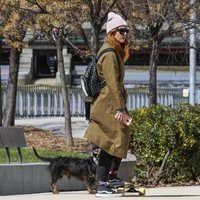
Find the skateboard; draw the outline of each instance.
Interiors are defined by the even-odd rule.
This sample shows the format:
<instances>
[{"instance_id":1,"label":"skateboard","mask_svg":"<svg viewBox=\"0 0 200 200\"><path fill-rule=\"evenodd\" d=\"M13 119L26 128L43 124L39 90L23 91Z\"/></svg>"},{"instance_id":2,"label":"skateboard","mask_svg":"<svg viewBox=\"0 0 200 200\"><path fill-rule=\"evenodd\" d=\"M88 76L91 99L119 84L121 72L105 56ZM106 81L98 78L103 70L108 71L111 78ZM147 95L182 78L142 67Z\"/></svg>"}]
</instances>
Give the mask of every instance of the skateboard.
<instances>
[{"instance_id":1,"label":"skateboard","mask_svg":"<svg viewBox=\"0 0 200 200\"><path fill-rule=\"evenodd\" d=\"M120 187L116 188L116 192L118 193L122 193L124 197L126 194L129 195L138 194L140 196L145 196L145 188L141 187L137 189L134 187L132 183L124 183L126 184L122 187Z\"/></svg>"}]
</instances>

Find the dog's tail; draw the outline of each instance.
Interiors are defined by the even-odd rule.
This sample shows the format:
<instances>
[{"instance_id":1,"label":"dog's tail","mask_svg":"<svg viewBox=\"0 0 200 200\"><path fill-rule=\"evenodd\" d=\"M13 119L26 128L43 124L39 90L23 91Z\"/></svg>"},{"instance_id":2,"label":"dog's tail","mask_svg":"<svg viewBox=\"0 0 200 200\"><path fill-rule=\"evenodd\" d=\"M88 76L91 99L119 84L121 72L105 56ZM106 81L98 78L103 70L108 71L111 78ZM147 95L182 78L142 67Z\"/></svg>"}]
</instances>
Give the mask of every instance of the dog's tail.
<instances>
[{"instance_id":1,"label":"dog's tail","mask_svg":"<svg viewBox=\"0 0 200 200\"><path fill-rule=\"evenodd\" d=\"M32 147L33 149L33 151L37 158L41 159L39 160L50 162L51 160L51 158L45 157L39 155L34 147Z\"/></svg>"}]
</instances>

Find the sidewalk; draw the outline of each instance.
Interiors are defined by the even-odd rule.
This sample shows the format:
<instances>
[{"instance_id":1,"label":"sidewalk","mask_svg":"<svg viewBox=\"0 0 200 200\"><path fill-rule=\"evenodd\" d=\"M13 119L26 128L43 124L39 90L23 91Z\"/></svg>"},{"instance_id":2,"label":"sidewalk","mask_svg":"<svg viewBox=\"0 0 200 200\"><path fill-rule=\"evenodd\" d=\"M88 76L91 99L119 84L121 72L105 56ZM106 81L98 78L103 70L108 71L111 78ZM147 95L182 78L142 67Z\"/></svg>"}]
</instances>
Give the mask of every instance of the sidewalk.
<instances>
[{"instance_id":1,"label":"sidewalk","mask_svg":"<svg viewBox=\"0 0 200 200\"><path fill-rule=\"evenodd\" d=\"M143 197L136 194L134 194L123 197L123 200L127 200L133 198L135 199L133 200L143 200L141 199L150 200L169 200L167 199L174 200L199 200L200 198L200 186L186 186L184 187L166 187L158 188L146 189L146 195ZM57 195L53 195L52 193L44 193L34 194L22 195L4 196L0 196L0 200L28 200L26 199L33 200L40 200L38 199L47 200L67 200L65 199L72 200L91 200L98 199L93 195L89 194L85 191L72 191L68 192L61 192L61 193ZM120 199L120 197L116 198L109 198L111 199Z\"/></svg>"},{"instance_id":2,"label":"sidewalk","mask_svg":"<svg viewBox=\"0 0 200 200\"><path fill-rule=\"evenodd\" d=\"M39 117L37 118L18 118L15 120L15 124L16 126L20 125L25 126L33 126L40 129L49 130L62 135L64 134L64 117ZM72 134L74 138L82 138L85 130L86 129L88 124L87 125L86 121L84 117L73 117L71 118L72 124Z\"/></svg>"}]
</instances>

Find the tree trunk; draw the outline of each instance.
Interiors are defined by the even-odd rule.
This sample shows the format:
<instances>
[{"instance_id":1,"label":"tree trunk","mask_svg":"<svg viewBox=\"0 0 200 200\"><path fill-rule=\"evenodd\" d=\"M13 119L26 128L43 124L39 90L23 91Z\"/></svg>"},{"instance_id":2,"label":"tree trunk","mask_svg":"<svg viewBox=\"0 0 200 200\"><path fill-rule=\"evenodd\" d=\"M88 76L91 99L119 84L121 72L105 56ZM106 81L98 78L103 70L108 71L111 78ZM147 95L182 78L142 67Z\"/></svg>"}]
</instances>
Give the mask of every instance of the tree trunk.
<instances>
[{"instance_id":1,"label":"tree trunk","mask_svg":"<svg viewBox=\"0 0 200 200\"><path fill-rule=\"evenodd\" d=\"M150 71L149 88L149 105L157 104L157 66L159 50L158 42L156 41L155 40L152 46L152 49L150 59Z\"/></svg>"},{"instance_id":2,"label":"tree trunk","mask_svg":"<svg viewBox=\"0 0 200 200\"><path fill-rule=\"evenodd\" d=\"M96 55L97 54L100 47L100 41L99 37L100 33L100 29L99 29L98 25L96 26L92 26L91 28L92 36L91 43L91 47L93 55Z\"/></svg>"},{"instance_id":3,"label":"tree trunk","mask_svg":"<svg viewBox=\"0 0 200 200\"><path fill-rule=\"evenodd\" d=\"M5 113L3 124L4 127L14 126L15 118L16 104L17 86L18 76L19 66L20 52L17 50L19 49L11 48L10 54L10 58L9 75L7 93L7 98L5 110L4 115Z\"/></svg>"},{"instance_id":4,"label":"tree trunk","mask_svg":"<svg viewBox=\"0 0 200 200\"><path fill-rule=\"evenodd\" d=\"M2 108L3 110L2 105L3 107L2 102L2 89L1 74L1 66L0 69L0 126L2 126L3 116L3 115ZM2 39L0 39L0 61L2 56L2 54L1 56L2 46Z\"/></svg>"},{"instance_id":5,"label":"tree trunk","mask_svg":"<svg viewBox=\"0 0 200 200\"><path fill-rule=\"evenodd\" d=\"M65 127L65 134L67 145L72 146L73 146L73 141L71 123L71 119L70 106L68 98L68 92L66 80L65 75L64 65L63 58L63 53L62 55L63 47L63 33L61 29L60 28L60 32L58 37L56 41L57 56L57 60L58 68L60 73L60 77L62 88L62 94L64 102L64 109Z\"/></svg>"},{"instance_id":6,"label":"tree trunk","mask_svg":"<svg viewBox=\"0 0 200 200\"><path fill-rule=\"evenodd\" d=\"M1 76L1 66L0 68L0 128L2 125L3 116L2 111L2 89Z\"/></svg>"}]
</instances>

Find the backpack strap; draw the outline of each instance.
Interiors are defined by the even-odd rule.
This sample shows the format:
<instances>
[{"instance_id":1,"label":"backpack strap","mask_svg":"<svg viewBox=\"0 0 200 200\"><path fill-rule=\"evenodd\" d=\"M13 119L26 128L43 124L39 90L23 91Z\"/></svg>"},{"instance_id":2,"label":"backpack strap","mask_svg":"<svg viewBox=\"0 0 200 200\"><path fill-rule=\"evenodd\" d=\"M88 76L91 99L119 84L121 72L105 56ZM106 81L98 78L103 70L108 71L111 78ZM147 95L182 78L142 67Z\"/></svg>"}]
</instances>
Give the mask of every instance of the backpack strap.
<instances>
[{"instance_id":1,"label":"backpack strap","mask_svg":"<svg viewBox=\"0 0 200 200\"><path fill-rule=\"evenodd\" d=\"M109 52L115 52L113 48L107 48L103 50L102 50L97 57L97 61L104 53Z\"/></svg>"},{"instance_id":2,"label":"backpack strap","mask_svg":"<svg viewBox=\"0 0 200 200\"><path fill-rule=\"evenodd\" d=\"M117 55L114 49L112 48L107 48L103 50L98 54L97 58L97 62L98 60L104 53L109 52L114 52L116 56L118 63L119 64L118 56ZM102 88L106 85L106 81L104 80L102 81L101 82Z\"/></svg>"},{"instance_id":3,"label":"backpack strap","mask_svg":"<svg viewBox=\"0 0 200 200\"><path fill-rule=\"evenodd\" d=\"M114 52L116 55L116 59L117 57L118 65L120 63L118 59L118 57L116 51L112 48L107 48L103 50L98 54L96 61L98 61L98 60L104 53L109 52Z\"/></svg>"}]
</instances>

